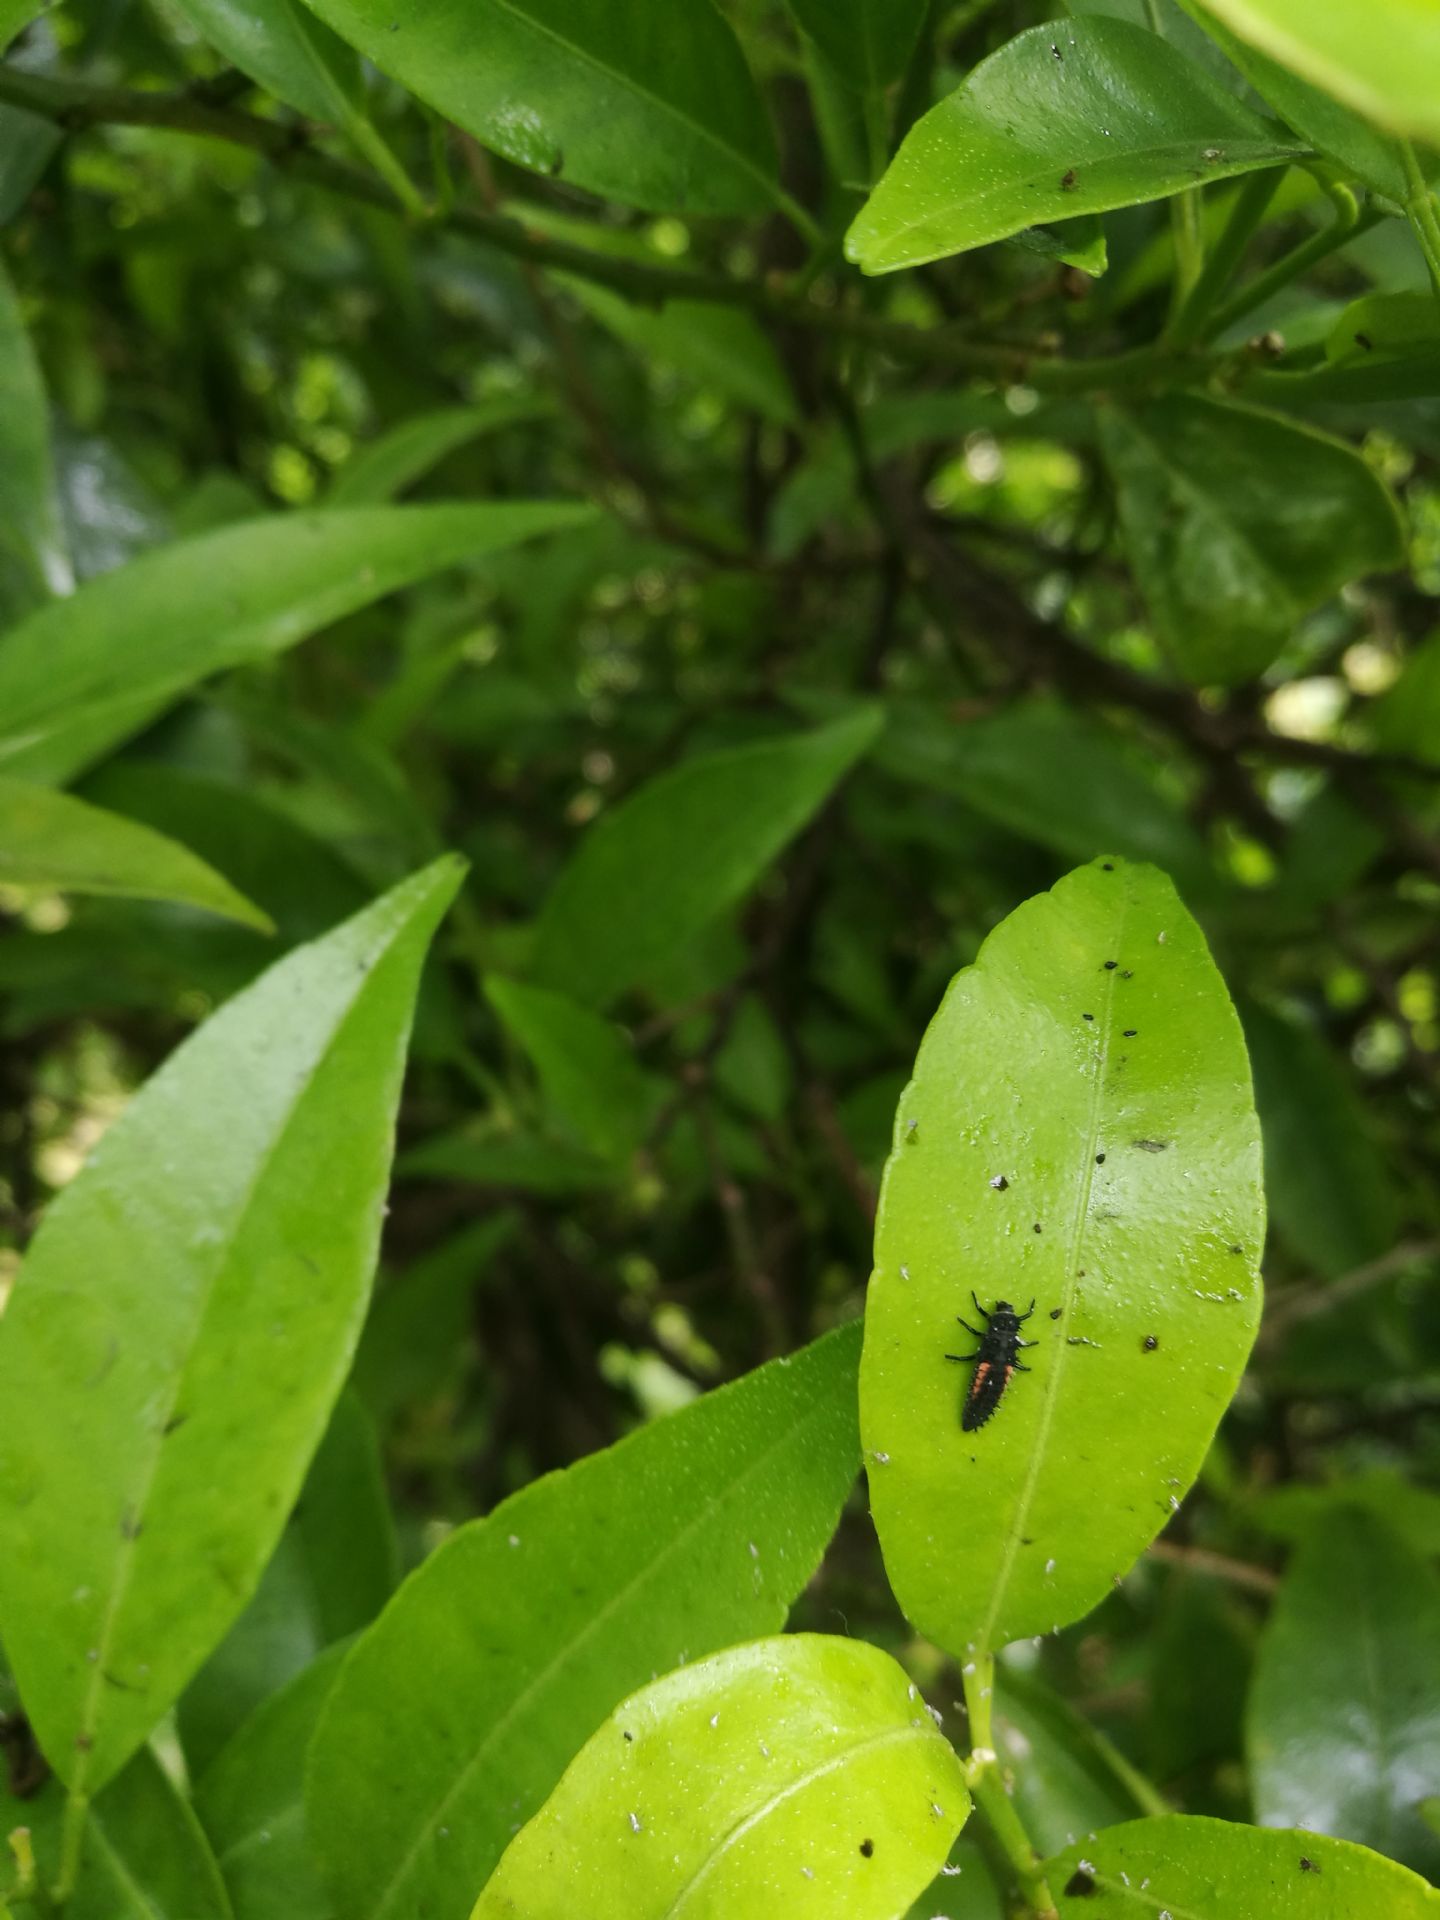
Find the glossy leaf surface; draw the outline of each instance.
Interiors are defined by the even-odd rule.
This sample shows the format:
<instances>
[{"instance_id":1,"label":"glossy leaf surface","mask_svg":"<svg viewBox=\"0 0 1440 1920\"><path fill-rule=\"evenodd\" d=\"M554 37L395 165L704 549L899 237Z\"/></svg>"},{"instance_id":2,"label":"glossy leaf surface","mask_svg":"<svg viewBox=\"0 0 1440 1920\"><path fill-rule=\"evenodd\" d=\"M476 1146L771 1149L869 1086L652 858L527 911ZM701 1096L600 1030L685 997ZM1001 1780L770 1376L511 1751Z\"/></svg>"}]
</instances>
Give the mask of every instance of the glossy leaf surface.
<instances>
[{"instance_id":1,"label":"glossy leaf surface","mask_svg":"<svg viewBox=\"0 0 1440 1920\"><path fill-rule=\"evenodd\" d=\"M1244 39L1380 125L1440 144L1440 11L1431 0L1327 0L1320 6L1312 0L1203 0L1207 9Z\"/></svg>"},{"instance_id":2,"label":"glossy leaf surface","mask_svg":"<svg viewBox=\"0 0 1440 1920\"><path fill-rule=\"evenodd\" d=\"M667 961L745 894L874 740L882 720L878 711L867 708L822 728L693 758L647 784L591 827L548 895L537 926L532 965L537 980L599 1007Z\"/></svg>"},{"instance_id":3,"label":"glossy leaf surface","mask_svg":"<svg viewBox=\"0 0 1440 1920\"><path fill-rule=\"evenodd\" d=\"M1300 151L1298 143L1245 107L1207 72L1154 34L1119 20L1088 17L1030 29L998 50L914 126L846 236L846 255L869 273L888 272L1009 237L1037 224L1127 206L1279 162Z\"/></svg>"},{"instance_id":4,"label":"glossy leaf surface","mask_svg":"<svg viewBox=\"0 0 1440 1920\"><path fill-rule=\"evenodd\" d=\"M1167 396L1133 406L1107 406L1100 414L1102 446L1115 483L1126 545L1159 635L1188 679L1204 684L1238 682L1265 669L1309 609L1367 571L1398 564L1403 554L1402 525L1394 499L1374 471L1347 444L1272 414L1192 396Z\"/></svg>"},{"instance_id":5,"label":"glossy leaf surface","mask_svg":"<svg viewBox=\"0 0 1440 1920\"><path fill-rule=\"evenodd\" d=\"M338 473L327 495L327 506L369 506L388 503L422 477L449 454L483 436L515 424L528 423L546 417L550 409L537 397L523 394L498 396L473 405L445 408L411 415L374 441L360 448Z\"/></svg>"},{"instance_id":6,"label":"glossy leaf surface","mask_svg":"<svg viewBox=\"0 0 1440 1920\"><path fill-rule=\"evenodd\" d=\"M297 513L238 524L145 553L123 568L89 582L71 598L41 608L0 640L0 771L39 780L65 780L210 673L284 650L341 616L439 570L590 518L589 509L557 502L378 508Z\"/></svg>"},{"instance_id":7,"label":"glossy leaf surface","mask_svg":"<svg viewBox=\"0 0 1440 1920\"><path fill-rule=\"evenodd\" d=\"M57 791L0 776L0 884L30 889L103 894L175 902L215 913L263 931L273 930L269 917L187 847L145 826Z\"/></svg>"},{"instance_id":8,"label":"glossy leaf surface","mask_svg":"<svg viewBox=\"0 0 1440 1920\"><path fill-rule=\"evenodd\" d=\"M1260 1312L1258 1266L1264 1230L1259 1137L1239 1023L1199 931L1163 874L1116 859L1082 868L1010 914L953 982L925 1038L900 1106L881 1197L861 1381L862 1432L874 1515L891 1584L912 1622L949 1651L994 1647L1082 1616L1163 1527L1196 1473L1247 1357ZM945 1360L975 1350L957 1315L979 1327L970 1289L988 1310L1001 1298L1035 1313L1023 1332L1034 1341L989 1423L968 1433L959 1424L972 1369Z\"/></svg>"},{"instance_id":9,"label":"glossy leaf surface","mask_svg":"<svg viewBox=\"0 0 1440 1920\"><path fill-rule=\"evenodd\" d=\"M934 1724L900 1666L876 1648L841 1637L799 1635L740 1646L665 1676L623 1702L585 1745L544 1807L513 1842L474 1909L472 1920L567 1920L579 1909L599 1920L729 1920L729 1916L783 1912L797 1920L888 1920L909 1905L942 1862L970 1807L961 1761Z\"/></svg>"},{"instance_id":10,"label":"glossy leaf surface","mask_svg":"<svg viewBox=\"0 0 1440 1920\"><path fill-rule=\"evenodd\" d=\"M713 1393L564 1471L541 1479L451 1537L405 1584L347 1661L317 1737L306 1791L311 1831L343 1920L408 1920L466 1910L520 1824L540 1806L563 1770L617 1699L671 1665L778 1627L823 1554L858 1463L854 1389L858 1329L850 1327Z\"/></svg>"},{"instance_id":11,"label":"glossy leaf surface","mask_svg":"<svg viewBox=\"0 0 1440 1920\"><path fill-rule=\"evenodd\" d=\"M1433 1878L1440 1872L1440 1836L1420 1817L1420 1803L1435 1790L1440 1738L1440 1586L1429 1563L1376 1515L1340 1506L1314 1527L1292 1560L1264 1635L1249 1703L1247 1745L1257 1819L1270 1826L1300 1826L1363 1843Z\"/></svg>"},{"instance_id":12,"label":"glossy leaf surface","mask_svg":"<svg viewBox=\"0 0 1440 1920\"><path fill-rule=\"evenodd\" d=\"M278 1537L346 1374L366 1305L388 1179L394 1120L419 969L431 934L459 884L461 868L449 858L411 878L325 938L288 956L209 1019L138 1093L81 1173L50 1207L0 1323L0 1399L10 1411L0 1433L0 1615L25 1707L55 1768L70 1785L93 1793L134 1751L247 1602Z\"/></svg>"},{"instance_id":13,"label":"glossy leaf surface","mask_svg":"<svg viewBox=\"0 0 1440 1920\"><path fill-rule=\"evenodd\" d=\"M1416 1875L1359 1846L1307 1832L1264 1831L1227 1821L1177 1814L1125 1824L1093 1834L1048 1863L1047 1874L1062 1920L1155 1920L1167 1911L1176 1920L1327 1920L1435 1920L1440 1911L1440 1894Z\"/></svg>"},{"instance_id":14,"label":"glossy leaf surface","mask_svg":"<svg viewBox=\"0 0 1440 1920\"><path fill-rule=\"evenodd\" d=\"M928 11L924 0L786 0L801 28L811 37L831 66L860 91L874 91L901 77L911 57Z\"/></svg>"},{"instance_id":15,"label":"glossy leaf surface","mask_svg":"<svg viewBox=\"0 0 1440 1920\"><path fill-rule=\"evenodd\" d=\"M0 614L12 612L70 588L72 581L58 509L44 383L10 278L0 262Z\"/></svg>"},{"instance_id":16,"label":"glossy leaf surface","mask_svg":"<svg viewBox=\"0 0 1440 1920\"><path fill-rule=\"evenodd\" d=\"M319 122L344 127L364 110L360 64L353 50L326 28L297 0L202 0L177 0L177 4L199 32L233 64L287 104Z\"/></svg>"},{"instance_id":17,"label":"glossy leaf surface","mask_svg":"<svg viewBox=\"0 0 1440 1920\"><path fill-rule=\"evenodd\" d=\"M486 982L485 992L504 1024L532 1060L554 1115L592 1151L609 1159L622 1160L638 1146L664 1088L640 1067L627 1037L618 1027L566 995L492 975Z\"/></svg>"},{"instance_id":18,"label":"glossy leaf surface","mask_svg":"<svg viewBox=\"0 0 1440 1920\"><path fill-rule=\"evenodd\" d=\"M509 161L610 198L659 211L733 213L761 211L773 203L774 145L763 106L731 29L708 0L667 0L663 22L646 6L617 7L609 0L347 0L309 0L315 12L377 65Z\"/></svg>"},{"instance_id":19,"label":"glossy leaf surface","mask_svg":"<svg viewBox=\"0 0 1440 1920\"><path fill-rule=\"evenodd\" d=\"M338 1645L321 1656L248 1719L196 1783L196 1811L211 1843L237 1920L332 1920L329 1900L314 1864L304 1823L303 1786L305 1758L317 1721L336 1679L346 1649Z\"/></svg>"}]
</instances>

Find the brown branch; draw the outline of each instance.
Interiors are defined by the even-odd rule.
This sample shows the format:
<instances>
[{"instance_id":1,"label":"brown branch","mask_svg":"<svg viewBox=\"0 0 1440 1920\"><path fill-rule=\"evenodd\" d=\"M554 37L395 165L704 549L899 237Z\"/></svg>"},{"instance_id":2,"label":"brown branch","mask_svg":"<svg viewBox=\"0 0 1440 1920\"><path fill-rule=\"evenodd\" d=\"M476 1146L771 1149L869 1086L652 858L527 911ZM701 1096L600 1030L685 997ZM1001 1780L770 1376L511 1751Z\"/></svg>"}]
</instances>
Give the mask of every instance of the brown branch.
<instances>
[{"instance_id":1,"label":"brown branch","mask_svg":"<svg viewBox=\"0 0 1440 1920\"><path fill-rule=\"evenodd\" d=\"M1161 1539L1153 1542L1148 1550L1150 1557L1193 1573L1212 1576L1270 1597L1279 1590L1280 1577L1268 1570L1201 1547L1175 1543Z\"/></svg>"}]
</instances>

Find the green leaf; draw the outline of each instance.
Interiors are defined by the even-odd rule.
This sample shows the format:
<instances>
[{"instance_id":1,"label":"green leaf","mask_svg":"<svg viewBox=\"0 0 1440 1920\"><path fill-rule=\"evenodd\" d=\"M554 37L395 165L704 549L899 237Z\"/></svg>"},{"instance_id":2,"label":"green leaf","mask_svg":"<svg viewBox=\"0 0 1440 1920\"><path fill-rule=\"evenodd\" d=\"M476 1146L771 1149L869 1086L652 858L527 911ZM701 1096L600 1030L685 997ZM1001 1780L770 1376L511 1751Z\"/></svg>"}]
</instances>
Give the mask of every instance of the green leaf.
<instances>
[{"instance_id":1,"label":"green leaf","mask_svg":"<svg viewBox=\"0 0 1440 1920\"><path fill-rule=\"evenodd\" d=\"M45 1217L0 1324L0 1403L11 1409L0 1433L0 1618L26 1709L57 1772L77 1791L95 1792L130 1756L241 1611L275 1545L341 1386L364 1316L388 1177L394 1120L418 975L430 935L460 883L461 866L448 858L406 881L324 939L289 955L211 1018L143 1087Z\"/></svg>"},{"instance_id":2,"label":"green leaf","mask_svg":"<svg viewBox=\"0 0 1440 1920\"><path fill-rule=\"evenodd\" d=\"M916 124L848 232L845 253L868 273L887 273L1009 237L1038 224L1150 201L1213 180L1271 166L1304 151L1298 144L1245 107L1206 72L1153 33L1117 20L1097 16L1033 28L1006 44Z\"/></svg>"},{"instance_id":3,"label":"green leaf","mask_svg":"<svg viewBox=\"0 0 1440 1920\"><path fill-rule=\"evenodd\" d=\"M3 53L29 22L41 14L54 0L0 0L0 53Z\"/></svg>"},{"instance_id":4,"label":"green leaf","mask_svg":"<svg viewBox=\"0 0 1440 1920\"><path fill-rule=\"evenodd\" d=\"M195 1815L148 1749L140 1751L105 1789L88 1810L75 1889L64 1909L66 1920L232 1920L232 1912L215 1858ZM0 1870L8 1884L13 1861L3 1839L17 1828L29 1828L41 1885L52 1885L60 1865L64 1793L55 1779L33 1797L17 1798L5 1788L4 1769L0 1771ZM27 1920L32 1908L15 1903Z\"/></svg>"},{"instance_id":5,"label":"green leaf","mask_svg":"<svg viewBox=\"0 0 1440 1920\"><path fill-rule=\"evenodd\" d=\"M463 1368L474 1343L471 1327L475 1294L495 1259L513 1237L519 1220L514 1213L502 1212L464 1228L410 1268L380 1285L365 1326L353 1371L354 1390L382 1428L408 1406L443 1394Z\"/></svg>"},{"instance_id":6,"label":"green leaf","mask_svg":"<svg viewBox=\"0 0 1440 1920\"><path fill-rule=\"evenodd\" d=\"M1273 1223L1289 1247L1317 1274L1333 1279L1367 1263L1392 1247L1401 1209L1389 1163L1371 1128L1369 1112L1332 1048L1315 1031L1257 1007L1246 1007L1244 1019L1263 1131L1267 1190Z\"/></svg>"},{"instance_id":7,"label":"green leaf","mask_svg":"<svg viewBox=\"0 0 1440 1920\"><path fill-rule=\"evenodd\" d=\"M953 982L923 1043L899 1112L881 1199L861 1377L862 1429L874 1516L892 1587L915 1626L950 1651L986 1650L1084 1615L1163 1527L1196 1473L1249 1352L1260 1312L1258 1267L1264 1230L1259 1138L1239 1024L1199 931L1163 874L1116 859L1084 867L1010 914ZM1000 1296L1035 1315L1024 1331L1036 1343L989 1423L970 1433L959 1424L971 1372L944 1357L973 1350L957 1315L977 1323L970 1289L989 1310Z\"/></svg>"},{"instance_id":8,"label":"green leaf","mask_svg":"<svg viewBox=\"0 0 1440 1920\"><path fill-rule=\"evenodd\" d=\"M343 1920L462 1911L494 1867L516 1827L537 1809L595 1726L625 1693L667 1668L748 1636L777 1630L820 1559L854 1476L858 1455L854 1400L857 1330L851 1326L637 1431L615 1446L525 1487L487 1518L459 1529L407 1582L348 1659L313 1748L306 1795L311 1831Z\"/></svg>"},{"instance_id":9,"label":"green leaf","mask_svg":"<svg viewBox=\"0 0 1440 1920\"><path fill-rule=\"evenodd\" d=\"M811 37L831 66L861 92L873 92L900 78L907 67L928 11L927 0L786 0L799 26Z\"/></svg>"},{"instance_id":10,"label":"green leaf","mask_svg":"<svg viewBox=\"0 0 1440 1920\"><path fill-rule=\"evenodd\" d=\"M993 1732L996 1750L1013 1783L1012 1797L1025 1830L1038 1851L1044 1853L1066 1844L1075 1833L1092 1831L1154 1810L1158 1797L1103 1736L1062 1699L1034 1678L999 1666L996 1672Z\"/></svg>"},{"instance_id":11,"label":"green leaf","mask_svg":"<svg viewBox=\"0 0 1440 1920\"><path fill-rule=\"evenodd\" d=\"M328 1650L249 1718L199 1780L195 1791L196 1811L214 1849L237 1920L331 1920L330 1903L313 1861L304 1822L303 1789L305 1759L312 1734L335 1682L346 1648L337 1646Z\"/></svg>"},{"instance_id":12,"label":"green leaf","mask_svg":"<svg viewBox=\"0 0 1440 1920\"><path fill-rule=\"evenodd\" d=\"M360 448L337 475L327 494L327 507L379 506L392 500L455 451L478 438L515 424L530 423L548 417L553 410L543 399L531 394L499 395L470 406L455 406L411 415L372 442Z\"/></svg>"},{"instance_id":13,"label":"green leaf","mask_svg":"<svg viewBox=\"0 0 1440 1920\"><path fill-rule=\"evenodd\" d=\"M401 13L387 0L308 0L315 12L377 65L509 161L627 204L665 212L758 213L775 204L775 150L763 105L733 32L708 0L666 0L663 26L649 7L616 8L611 0L440 0Z\"/></svg>"},{"instance_id":14,"label":"green leaf","mask_svg":"<svg viewBox=\"0 0 1440 1920\"><path fill-rule=\"evenodd\" d=\"M1440 764L1440 633L1432 633L1409 652L1403 670L1392 686L1369 706L1365 714L1366 728L1377 746L1387 751L1411 755L1433 765Z\"/></svg>"},{"instance_id":15,"label":"green leaf","mask_svg":"<svg viewBox=\"0 0 1440 1920\"><path fill-rule=\"evenodd\" d=\"M242 9L229 0L176 0L179 7L204 37L238 68L302 114L339 127L382 174L413 214L423 211L423 203L368 117L361 64L352 48L320 22L300 0L248 0Z\"/></svg>"},{"instance_id":16,"label":"green leaf","mask_svg":"<svg viewBox=\"0 0 1440 1920\"><path fill-rule=\"evenodd\" d=\"M1304 613L1362 574L1402 563L1403 529L1395 499L1374 471L1344 442L1270 413L1192 396L1174 395L1100 410L1101 443L1115 483L1122 526L1135 573L1161 638L1186 676L1199 684L1231 684L1252 678L1270 664Z\"/></svg>"},{"instance_id":17,"label":"green leaf","mask_svg":"<svg viewBox=\"0 0 1440 1920\"><path fill-rule=\"evenodd\" d=\"M536 930L533 971L539 981L599 1007L664 964L744 895L871 745L882 723L880 710L867 707L823 728L693 758L652 780L591 828L547 896Z\"/></svg>"},{"instance_id":18,"label":"green leaf","mask_svg":"<svg viewBox=\"0 0 1440 1920\"><path fill-rule=\"evenodd\" d=\"M311 1466L299 1501L248 1606L181 1695L176 1718L191 1774L202 1774L249 1714L313 1663L326 1648L352 1635L378 1615L399 1580L398 1554L373 1424L353 1393L342 1394Z\"/></svg>"},{"instance_id":19,"label":"green leaf","mask_svg":"<svg viewBox=\"0 0 1440 1920\"><path fill-rule=\"evenodd\" d=\"M1204 844L1176 804L1160 788L1157 768L1148 768L1120 736L1091 719L1057 703L1030 697L1001 712L958 723L929 703L891 704L885 732L874 759L893 776L955 795L990 820L1068 858L1086 860L1112 847L1129 857L1154 860L1194 892L1214 885L1214 869Z\"/></svg>"},{"instance_id":20,"label":"green leaf","mask_svg":"<svg viewBox=\"0 0 1440 1920\"><path fill-rule=\"evenodd\" d=\"M45 781L63 781L143 725L186 690L213 672L280 652L343 616L427 575L589 518L591 509L567 503L510 503L392 507L297 513L237 525L158 548L88 583L70 598L40 608L0 641L0 764L5 772Z\"/></svg>"},{"instance_id":21,"label":"green leaf","mask_svg":"<svg viewBox=\"0 0 1440 1920\"><path fill-rule=\"evenodd\" d=\"M0 776L0 885L38 890L69 891L175 902L212 912L266 932L275 930L269 917L187 847L149 828L56 791Z\"/></svg>"},{"instance_id":22,"label":"green leaf","mask_svg":"<svg viewBox=\"0 0 1440 1920\"><path fill-rule=\"evenodd\" d=\"M578 1910L595 1920L662 1920L683 1911L699 1920L782 1912L799 1920L891 1920L918 1896L943 1860L970 1807L963 1766L890 1656L858 1640L801 1634L741 1646L665 1676L624 1701L584 1746L545 1805L511 1845L474 1909L472 1920L570 1920Z\"/></svg>"},{"instance_id":23,"label":"green leaf","mask_svg":"<svg viewBox=\"0 0 1440 1920\"><path fill-rule=\"evenodd\" d=\"M502 1131L493 1127L485 1134L462 1128L436 1135L404 1153L397 1168L403 1176L457 1180L474 1184L551 1195L563 1195L603 1189L614 1185L614 1168L583 1149L520 1128Z\"/></svg>"},{"instance_id":24,"label":"green leaf","mask_svg":"<svg viewBox=\"0 0 1440 1920\"><path fill-rule=\"evenodd\" d=\"M0 596L0 611L24 610L54 593L68 592L73 583L61 525L51 452L47 400L42 376L8 275L0 262Z\"/></svg>"},{"instance_id":25,"label":"green leaf","mask_svg":"<svg viewBox=\"0 0 1440 1920\"><path fill-rule=\"evenodd\" d=\"M1394 358L1421 360L1431 368L1440 387L1440 312L1433 294L1429 290L1367 295L1347 305L1327 335L1324 348L1329 365L1363 365Z\"/></svg>"},{"instance_id":26,"label":"green leaf","mask_svg":"<svg viewBox=\"0 0 1440 1920\"><path fill-rule=\"evenodd\" d=\"M1207 8L1207 0L1179 0L1190 16L1204 26L1251 85L1284 119L1322 154L1334 159L1355 178L1403 202L1408 192L1404 165L1397 145L1356 115L1226 29Z\"/></svg>"},{"instance_id":27,"label":"green leaf","mask_svg":"<svg viewBox=\"0 0 1440 1920\"><path fill-rule=\"evenodd\" d=\"M639 1066L627 1037L618 1027L565 995L491 975L485 982L485 994L504 1024L532 1059L554 1116L598 1156L618 1162L627 1159L642 1140L665 1088Z\"/></svg>"},{"instance_id":28,"label":"green leaf","mask_svg":"<svg viewBox=\"0 0 1440 1920\"><path fill-rule=\"evenodd\" d=\"M1326 0L1322 6L1311 0L1202 0L1208 10L1254 46L1383 127L1440 144L1440 13L1431 0Z\"/></svg>"},{"instance_id":29,"label":"green leaf","mask_svg":"<svg viewBox=\"0 0 1440 1920\"><path fill-rule=\"evenodd\" d=\"M1440 1894L1412 1873L1359 1846L1310 1833L1263 1830L1224 1820L1175 1815L1126 1823L1087 1837L1047 1864L1047 1880L1058 1897L1061 1920L1155 1920L1167 1912L1177 1920L1311 1920L1433 1920L1440 1911Z\"/></svg>"},{"instance_id":30,"label":"green leaf","mask_svg":"<svg viewBox=\"0 0 1440 1920\"><path fill-rule=\"evenodd\" d=\"M1440 1872L1440 1839L1417 1814L1418 1802L1436 1787L1436 1756L1440 1749L1440 1584L1428 1562L1373 1514L1341 1506L1313 1528L1288 1570L1262 1640L1247 1714L1247 1748L1256 1815L1265 1825L1304 1827L1367 1845L1433 1878Z\"/></svg>"},{"instance_id":31,"label":"green leaf","mask_svg":"<svg viewBox=\"0 0 1440 1920\"><path fill-rule=\"evenodd\" d=\"M575 275L555 273L556 282L566 287L572 298L635 353L645 365L666 365L778 425L795 426L798 420L794 394L782 360L764 327L744 310L687 300L641 303ZM616 258L654 267L672 264L642 233L594 221L583 221L538 208L527 211L527 223L546 235Z\"/></svg>"}]
</instances>

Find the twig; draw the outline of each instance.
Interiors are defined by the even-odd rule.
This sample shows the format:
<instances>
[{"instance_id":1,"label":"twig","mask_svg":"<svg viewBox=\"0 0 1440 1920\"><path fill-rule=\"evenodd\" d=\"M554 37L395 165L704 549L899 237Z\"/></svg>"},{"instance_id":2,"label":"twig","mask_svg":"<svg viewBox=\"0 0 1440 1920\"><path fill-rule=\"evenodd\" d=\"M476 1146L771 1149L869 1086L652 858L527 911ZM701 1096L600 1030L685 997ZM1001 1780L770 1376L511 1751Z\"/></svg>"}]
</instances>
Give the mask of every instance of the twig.
<instances>
[{"instance_id":1,"label":"twig","mask_svg":"<svg viewBox=\"0 0 1440 1920\"><path fill-rule=\"evenodd\" d=\"M1267 1344L1277 1341L1297 1325L1331 1311L1337 1306L1359 1296L1411 1266L1440 1259L1440 1240L1403 1242L1383 1255L1352 1270L1330 1283L1296 1286L1274 1297L1262 1323L1261 1337Z\"/></svg>"},{"instance_id":2,"label":"twig","mask_svg":"<svg viewBox=\"0 0 1440 1920\"><path fill-rule=\"evenodd\" d=\"M1148 1549L1151 1558L1200 1574L1210 1575L1267 1596L1273 1596L1280 1586L1280 1577L1268 1570L1201 1547L1157 1540Z\"/></svg>"}]
</instances>

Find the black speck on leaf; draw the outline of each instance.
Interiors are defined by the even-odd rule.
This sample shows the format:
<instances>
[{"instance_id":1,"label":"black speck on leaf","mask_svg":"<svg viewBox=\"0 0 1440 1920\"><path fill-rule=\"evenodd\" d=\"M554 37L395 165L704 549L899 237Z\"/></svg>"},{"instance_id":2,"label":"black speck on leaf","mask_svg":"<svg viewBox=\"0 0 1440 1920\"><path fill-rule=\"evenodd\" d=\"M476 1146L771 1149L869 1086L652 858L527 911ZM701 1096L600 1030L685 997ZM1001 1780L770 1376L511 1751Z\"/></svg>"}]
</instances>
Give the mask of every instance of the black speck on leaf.
<instances>
[{"instance_id":1,"label":"black speck on leaf","mask_svg":"<svg viewBox=\"0 0 1440 1920\"><path fill-rule=\"evenodd\" d=\"M859 1850L862 1856L868 1859L873 1856L875 1849L875 1845L872 1839L866 1838L860 1844Z\"/></svg>"},{"instance_id":2,"label":"black speck on leaf","mask_svg":"<svg viewBox=\"0 0 1440 1920\"><path fill-rule=\"evenodd\" d=\"M1053 1320L1059 1320L1063 1314L1063 1307L1057 1307L1050 1310L1049 1317Z\"/></svg>"},{"instance_id":3,"label":"black speck on leaf","mask_svg":"<svg viewBox=\"0 0 1440 1920\"><path fill-rule=\"evenodd\" d=\"M1367 333L1357 331L1354 336L1356 344L1364 350L1369 351L1373 350L1373 341Z\"/></svg>"},{"instance_id":4,"label":"black speck on leaf","mask_svg":"<svg viewBox=\"0 0 1440 1920\"><path fill-rule=\"evenodd\" d=\"M1122 1037L1132 1038L1137 1036L1138 1030L1132 1029L1123 1030Z\"/></svg>"},{"instance_id":5,"label":"black speck on leaf","mask_svg":"<svg viewBox=\"0 0 1440 1920\"><path fill-rule=\"evenodd\" d=\"M1157 1336L1150 1334L1145 1337L1143 1343L1143 1350L1147 1352L1155 1351L1158 1347L1159 1343Z\"/></svg>"},{"instance_id":6,"label":"black speck on leaf","mask_svg":"<svg viewBox=\"0 0 1440 1920\"><path fill-rule=\"evenodd\" d=\"M1103 963L1104 970L1115 970L1118 965L1117 961L1110 959Z\"/></svg>"},{"instance_id":7,"label":"black speck on leaf","mask_svg":"<svg viewBox=\"0 0 1440 1920\"><path fill-rule=\"evenodd\" d=\"M1086 1897L1094 1895L1097 1891L1097 1883L1090 1873L1082 1867L1077 1868L1065 1885L1064 1892L1067 1897Z\"/></svg>"}]
</instances>

